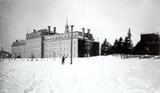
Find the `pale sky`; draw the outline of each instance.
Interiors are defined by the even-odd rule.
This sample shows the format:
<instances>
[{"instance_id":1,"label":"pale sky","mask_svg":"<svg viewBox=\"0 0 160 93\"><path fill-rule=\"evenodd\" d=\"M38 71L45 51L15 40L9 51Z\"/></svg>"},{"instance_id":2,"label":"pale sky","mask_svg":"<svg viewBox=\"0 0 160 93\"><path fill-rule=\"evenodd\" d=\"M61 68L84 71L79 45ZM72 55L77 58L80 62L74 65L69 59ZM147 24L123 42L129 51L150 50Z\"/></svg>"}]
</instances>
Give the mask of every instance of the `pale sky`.
<instances>
[{"instance_id":1,"label":"pale sky","mask_svg":"<svg viewBox=\"0 0 160 93\"><path fill-rule=\"evenodd\" d=\"M57 27L57 32L62 33L64 32L64 28L66 20L69 22L67 23L75 25L75 30L81 31L81 27L90 28L92 33L95 39L99 38L98 41L102 42L106 38L112 44L117 37L118 39L121 35L124 38L127 34L129 26L131 29L133 43L134 45L139 41L141 33L155 33L160 32L160 0L0 0L0 41L2 46L4 50L11 51L11 43L17 39L24 39L27 32L32 32L34 28L38 30L40 29L47 28L48 25L55 26Z\"/></svg>"}]
</instances>

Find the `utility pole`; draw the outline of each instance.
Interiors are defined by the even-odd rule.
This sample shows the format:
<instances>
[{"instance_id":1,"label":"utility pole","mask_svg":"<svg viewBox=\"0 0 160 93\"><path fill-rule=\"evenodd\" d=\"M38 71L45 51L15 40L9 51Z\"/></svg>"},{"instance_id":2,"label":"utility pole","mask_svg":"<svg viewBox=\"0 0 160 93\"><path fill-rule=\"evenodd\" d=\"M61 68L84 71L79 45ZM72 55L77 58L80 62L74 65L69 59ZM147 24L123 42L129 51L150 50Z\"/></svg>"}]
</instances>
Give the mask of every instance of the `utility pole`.
<instances>
[{"instance_id":1,"label":"utility pole","mask_svg":"<svg viewBox=\"0 0 160 93\"><path fill-rule=\"evenodd\" d=\"M73 29L74 25L71 25L71 59L70 64L72 64L72 52L73 40Z\"/></svg>"}]
</instances>

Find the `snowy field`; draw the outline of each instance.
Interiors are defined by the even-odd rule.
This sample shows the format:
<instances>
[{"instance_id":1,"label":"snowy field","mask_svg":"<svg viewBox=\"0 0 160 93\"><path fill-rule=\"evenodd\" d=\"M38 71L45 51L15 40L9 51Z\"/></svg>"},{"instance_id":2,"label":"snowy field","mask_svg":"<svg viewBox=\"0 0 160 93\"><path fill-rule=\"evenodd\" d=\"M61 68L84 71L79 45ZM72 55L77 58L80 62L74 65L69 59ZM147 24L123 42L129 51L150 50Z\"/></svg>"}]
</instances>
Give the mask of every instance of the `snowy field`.
<instances>
[{"instance_id":1,"label":"snowy field","mask_svg":"<svg viewBox=\"0 0 160 93\"><path fill-rule=\"evenodd\" d=\"M82 58L73 59L73 65L69 64L70 60L68 59L64 60L66 61L64 65L61 64L61 59L39 59L31 61L31 59L18 59L10 61L6 59L4 62L0 62L0 93L160 93L160 59L149 58L143 59L134 58L124 59L119 58L121 57L109 56L98 56L100 57Z\"/></svg>"}]
</instances>

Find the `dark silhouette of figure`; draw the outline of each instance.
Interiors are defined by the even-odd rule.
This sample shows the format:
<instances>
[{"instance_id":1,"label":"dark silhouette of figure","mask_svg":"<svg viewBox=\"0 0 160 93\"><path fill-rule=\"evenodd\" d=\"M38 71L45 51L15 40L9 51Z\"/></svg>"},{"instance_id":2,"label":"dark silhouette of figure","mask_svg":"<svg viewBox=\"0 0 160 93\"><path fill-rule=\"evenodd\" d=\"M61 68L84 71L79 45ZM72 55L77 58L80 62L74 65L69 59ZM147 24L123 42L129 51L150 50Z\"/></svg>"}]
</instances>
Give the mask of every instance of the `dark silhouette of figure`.
<instances>
[{"instance_id":1,"label":"dark silhouette of figure","mask_svg":"<svg viewBox=\"0 0 160 93\"><path fill-rule=\"evenodd\" d=\"M35 59L34 54L31 53L31 58L30 56L31 60L32 61L33 61L34 57Z\"/></svg>"},{"instance_id":2,"label":"dark silhouette of figure","mask_svg":"<svg viewBox=\"0 0 160 93\"><path fill-rule=\"evenodd\" d=\"M63 56L62 59L62 63L64 66L65 60L65 56Z\"/></svg>"},{"instance_id":3,"label":"dark silhouette of figure","mask_svg":"<svg viewBox=\"0 0 160 93\"><path fill-rule=\"evenodd\" d=\"M54 61L56 56L55 52L54 51L53 56L54 54Z\"/></svg>"}]
</instances>

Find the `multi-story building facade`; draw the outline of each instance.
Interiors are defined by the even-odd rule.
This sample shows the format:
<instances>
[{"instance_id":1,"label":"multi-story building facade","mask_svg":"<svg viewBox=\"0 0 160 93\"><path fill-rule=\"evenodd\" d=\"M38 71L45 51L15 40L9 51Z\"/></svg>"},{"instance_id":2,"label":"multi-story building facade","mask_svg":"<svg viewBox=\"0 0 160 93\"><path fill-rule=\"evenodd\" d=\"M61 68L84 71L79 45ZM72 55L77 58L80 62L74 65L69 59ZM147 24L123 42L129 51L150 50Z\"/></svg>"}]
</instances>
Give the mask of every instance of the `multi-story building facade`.
<instances>
[{"instance_id":1,"label":"multi-story building facade","mask_svg":"<svg viewBox=\"0 0 160 93\"><path fill-rule=\"evenodd\" d=\"M71 55L71 32L69 29L68 23L67 25L66 23L65 29L65 33L59 34L60 33L56 33L56 27L54 27L53 33L50 29L50 26L48 26L48 29L43 29L38 31L34 30L34 32L26 34L26 40L24 40L24 45L19 45L15 46L13 41L12 50L13 50L12 54L15 55L12 57L15 57L19 55L22 57L27 57L25 58L32 57L40 58L53 57L63 57L61 56L70 57ZM72 56L75 57L81 57L94 56L99 55L99 42L95 42L93 37L91 33L89 28L87 33L86 34L83 27L83 31L74 31L72 34L73 39L72 48ZM24 51L22 52L24 53L18 53L19 49ZM19 41L16 42L19 43ZM21 47L23 48L20 48Z\"/></svg>"},{"instance_id":2,"label":"multi-story building facade","mask_svg":"<svg viewBox=\"0 0 160 93\"><path fill-rule=\"evenodd\" d=\"M26 43L25 40L19 40L21 41L16 40L16 41L12 43L12 57L19 57L17 56L21 57L25 57L26 52L25 51L25 47Z\"/></svg>"},{"instance_id":3,"label":"multi-story building facade","mask_svg":"<svg viewBox=\"0 0 160 93\"><path fill-rule=\"evenodd\" d=\"M38 31L33 30L35 31L26 35L26 45L25 50L26 52L25 55L26 53L25 57L30 57L43 58L43 42L44 36L53 34L50 30L50 26L48 26L48 31L47 29L43 29Z\"/></svg>"},{"instance_id":4,"label":"multi-story building facade","mask_svg":"<svg viewBox=\"0 0 160 93\"><path fill-rule=\"evenodd\" d=\"M134 52L137 54L147 54L156 55L160 55L160 36L157 32L157 34L153 33L149 34L141 34L141 38L140 42L138 42L134 49Z\"/></svg>"},{"instance_id":5,"label":"multi-story building facade","mask_svg":"<svg viewBox=\"0 0 160 93\"><path fill-rule=\"evenodd\" d=\"M45 36L44 45L44 57L56 57L54 56L58 57L62 57L63 55L68 56L70 56L71 46L71 33L65 33L63 34L57 34L50 36ZM78 54L78 47L77 49L78 42L77 44L78 40L78 32L73 32L73 57L76 57Z\"/></svg>"},{"instance_id":6,"label":"multi-story building facade","mask_svg":"<svg viewBox=\"0 0 160 93\"><path fill-rule=\"evenodd\" d=\"M69 28L66 24L65 29L65 33L60 34L56 34L48 36L45 36L44 43L44 57L63 57L61 56L70 57L71 55L71 31L69 31ZM81 31L74 31L72 34L73 43L72 44L72 56L75 57L80 57L95 56L99 55L99 42L95 42L93 37L91 33L90 35L90 30L89 28L87 33L86 34L83 27L82 31L83 29L82 33Z\"/></svg>"},{"instance_id":7,"label":"multi-story building facade","mask_svg":"<svg viewBox=\"0 0 160 93\"><path fill-rule=\"evenodd\" d=\"M39 30L38 31L34 30L33 32L29 33L26 34L26 40L22 40L20 41L16 40L16 42L13 42L12 47L12 53L13 57L15 57L19 56L24 58L25 56L25 58L34 57L39 58L43 58L43 42L44 36L49 35L55 34L53 33L55 32L51 32L50 27L49 25L48 28L49 29L45 29ZM55 31L55 28L54 29Z\"/></svg>"}]
</instances>

